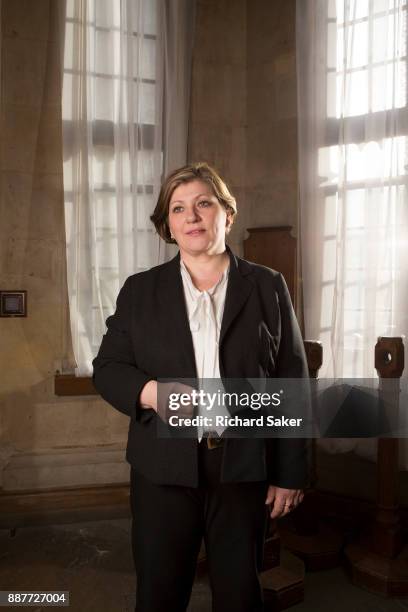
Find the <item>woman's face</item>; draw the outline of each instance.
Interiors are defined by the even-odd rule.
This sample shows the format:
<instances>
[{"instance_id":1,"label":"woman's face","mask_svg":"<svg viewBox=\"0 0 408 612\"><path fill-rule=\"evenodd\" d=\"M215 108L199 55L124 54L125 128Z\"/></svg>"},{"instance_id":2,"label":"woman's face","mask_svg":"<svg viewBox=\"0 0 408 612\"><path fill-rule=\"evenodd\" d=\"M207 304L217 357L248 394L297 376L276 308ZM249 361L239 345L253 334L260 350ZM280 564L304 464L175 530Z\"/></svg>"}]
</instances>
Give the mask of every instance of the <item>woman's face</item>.
<instances>
[{"instance_id":1,"label":"woman's face","mask_svg":"<svg viewBox=\"0 0 408 612\"><path fill-rule=\"evenodd\" d=\"M217 199L211 187L207 182L200 180L195 180L180 185L175 189L170 200L168 217L170 230L181 251L197 255L201 253L214 254L225 251L225 236L232 223L231 217Z\"/></svg>"}]
</instances>

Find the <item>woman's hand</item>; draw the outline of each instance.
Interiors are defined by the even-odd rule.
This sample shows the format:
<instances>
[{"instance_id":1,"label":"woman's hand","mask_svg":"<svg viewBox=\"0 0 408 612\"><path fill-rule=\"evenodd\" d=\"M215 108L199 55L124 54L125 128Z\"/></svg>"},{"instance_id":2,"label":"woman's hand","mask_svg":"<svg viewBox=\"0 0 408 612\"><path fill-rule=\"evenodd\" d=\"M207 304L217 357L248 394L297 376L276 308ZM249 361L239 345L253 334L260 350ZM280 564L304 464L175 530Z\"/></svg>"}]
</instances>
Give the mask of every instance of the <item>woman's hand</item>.
<instances>
[{"instance_id":1,"label":"woman's hand","mask_svg":"<svg viewBox=\"0 0 408 612\"><path fill-rule=\"evenodd\" d=\"M149 380L144 386L140 394L139 398L139 402L142 409L152 409L156 410L157 406L157 382L154 380Z\"/></svg>"},{"instance_id":2,"label":"woman's hand","mask_svg":"<svg viewBox=\"0 0 408 612\"><path fill-rule=\"evenodd\" d=\"M304 495L303 491L300 489L287 489L270 485L268 488L265 504L271 506L272 510L270 515L272 519L283 517L299 505L303 499Z\"/></svg>"},{"instance_id":3,"label":"woman's hand","mask_svg":"<svg viewBox=\"0 0 408 612\"><path fill-rule=\"evenodd\" d=\"M170 417L175 415L182 418L191 418L194 414L194 406L192 402L185 402L181 403L177 398L177 396L183 395L186 400L186 395L190 395L194 388L178 382L170 382L168 383L158 383L158 390L157 399L158 397L157 413L164 422L168 423ZM177 408L170 409L169 404L171 394L176 401Z\"/></svg>"},{"instance_id":4,"label":"woman's hand","mask_svg":"<svg viewBox=\"0 0 408 612\"><path fill-rule=\"evenodd\" d=\"M188 418L194 416L194 406L191 402L185 405L185 402L178 407L177 410L170 410L169 405L169 397L173 394L178 395L190 394L193 389L189 386L178 382L161 383L151 380L144 386L140 395L140 404L142 409L151 409L155 410L160 418L166 423L171 415L176 415L180 417Z\"/></svg>"}]
</instances>

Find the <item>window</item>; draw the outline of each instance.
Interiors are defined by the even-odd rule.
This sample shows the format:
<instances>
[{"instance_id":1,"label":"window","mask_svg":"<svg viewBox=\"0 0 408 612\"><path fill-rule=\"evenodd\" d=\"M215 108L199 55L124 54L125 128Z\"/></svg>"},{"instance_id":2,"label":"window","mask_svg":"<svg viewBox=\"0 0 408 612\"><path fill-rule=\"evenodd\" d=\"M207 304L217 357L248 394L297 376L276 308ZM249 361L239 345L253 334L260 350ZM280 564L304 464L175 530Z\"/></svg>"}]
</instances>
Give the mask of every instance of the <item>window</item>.
<instances>
[{"instance_id":1,"label":"window","mask_svg":"<svg viewBox=\"0 0 408 612\"><path fill-rule=\"evenodd\" d=\"M325 112L321 117L317 165L319 198L323 203L321 292L320 337L334 348L335 373L347 377L374 375L372 352L377 335L394 335L401 328L396 309L400 298L399 285L405 273L401 268L406 265L401 259L401 227L406 221L407 176L408 150L406 113L407 103L407 0L340 0L328 3L326 39L326 83L323 91Z\"/></svg>"},{"instance_id":2,"label":"window","mask_svg":"<svg viewBox=\"0 0 408 612\"><path fill-rule=\"evenodd\" d=\"M164 60L159 26L160 6L156 0L139 0L132 2L113 2L109 0L68 0L66 17L63 99L64 171L65 210L71 324L76 362L83 362L81 354L86 355L86 364L82 368L82 373L91 371L91 361L98 349L105 330L105 319L114 311L117 294L127 275L147 269L157 263L159 240L149 219L155 205L163 171L163 120L162 111Z\"/></svg>"}]
</instances>

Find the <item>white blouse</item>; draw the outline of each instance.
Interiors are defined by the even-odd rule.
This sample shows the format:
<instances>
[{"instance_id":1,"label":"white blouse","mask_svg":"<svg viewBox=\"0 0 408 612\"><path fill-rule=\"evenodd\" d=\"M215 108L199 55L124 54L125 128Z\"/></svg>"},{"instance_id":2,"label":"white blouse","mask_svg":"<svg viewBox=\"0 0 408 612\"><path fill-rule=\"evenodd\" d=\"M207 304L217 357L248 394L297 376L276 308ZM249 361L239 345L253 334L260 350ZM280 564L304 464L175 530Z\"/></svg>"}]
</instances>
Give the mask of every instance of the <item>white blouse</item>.
<instances>
[{"instance_id":1,"label":"white blouse","mask_svg":"<svg viewBox=\"0 0 408 612\"><path fill-rule=\"evenodd\" d=\"M214 286L205 291L201 291L195 286L187 269L182 259L180 257L180 266L191 334L193 341L197 374L199 381L199 388L209 392L216 392L220 389L219 350L219 339L229 273L229 265L225 270L220 279ZM207 410L205 405L200 403L198 407L198 416L213 416L223 414L228 415L228 411L220 407L211 411ZM198 427L198 436L199 442L205 431L217 431L220 436L225 427ZM217 383L212 389L208 379L216 379ZM204 386L202 378L206 381Z\"/></svg>"}]
</instances>

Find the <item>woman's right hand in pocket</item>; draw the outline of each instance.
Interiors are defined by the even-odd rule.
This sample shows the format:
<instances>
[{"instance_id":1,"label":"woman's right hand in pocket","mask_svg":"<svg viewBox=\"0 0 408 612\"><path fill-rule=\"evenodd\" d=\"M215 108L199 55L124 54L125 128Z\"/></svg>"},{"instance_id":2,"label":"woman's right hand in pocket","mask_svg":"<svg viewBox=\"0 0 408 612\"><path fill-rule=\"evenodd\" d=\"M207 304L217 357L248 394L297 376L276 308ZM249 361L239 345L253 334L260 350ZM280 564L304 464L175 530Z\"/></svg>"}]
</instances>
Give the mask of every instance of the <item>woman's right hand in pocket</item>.
<instances>
[{"instance_id":1,"label":"woman's right hand in pocket","mask_svg":"<svg viewBox=\"0 0 408 612\"><path fill-rule=\"evenodd\" d=\"M189 418L194 417L194 404L186 402L182 403L176 400L182 395L190 395L193 390L190 386L175 381L163 383L159 383L154 380L149 380L142 390L140 397L140 404L142 409L151 409L155 410L159 417L167 424L169 421L170 416L176 415L180 417Z\"/></svg>"},{"instance_id":2,"label":"woman's right hand in pocket","mask_svg":"<svg viewBox=\"0 0 408 612\"><path fill-rule=\"evenodd\" d=\"M194 411L195 407L191 401L188 401L188 397L194 389L190 386L176 381L173 382L157 383L157 406L156 411L160 418L166 423L168 423L170 416L177 416L183 418L192 418L194 415ZM180 401L181 394L183 397L183 402Z\"/></svg>"}]
</instances>

